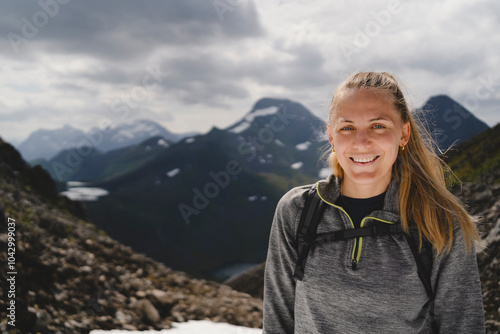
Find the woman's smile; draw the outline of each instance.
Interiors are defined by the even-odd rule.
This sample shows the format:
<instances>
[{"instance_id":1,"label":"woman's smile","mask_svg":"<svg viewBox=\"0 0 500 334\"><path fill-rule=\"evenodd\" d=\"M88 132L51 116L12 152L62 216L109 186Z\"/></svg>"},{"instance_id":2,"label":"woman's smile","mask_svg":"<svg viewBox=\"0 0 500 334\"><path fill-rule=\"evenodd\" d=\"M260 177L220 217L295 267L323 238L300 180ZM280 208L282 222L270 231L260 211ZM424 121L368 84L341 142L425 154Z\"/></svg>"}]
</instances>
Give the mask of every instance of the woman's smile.
<instances>
[{"instance_id":1,"label":"woman's smile","mask_svg":"<svg viewBox=\"0 0 500 334\"><path fill-rule=\"evenodd\" d=\"M371 163L375 161L380 156L376 155L378 156L364 157L350 157L350 159L354 162L362 165L366 165Z\"/></svg>"}]
</instances>

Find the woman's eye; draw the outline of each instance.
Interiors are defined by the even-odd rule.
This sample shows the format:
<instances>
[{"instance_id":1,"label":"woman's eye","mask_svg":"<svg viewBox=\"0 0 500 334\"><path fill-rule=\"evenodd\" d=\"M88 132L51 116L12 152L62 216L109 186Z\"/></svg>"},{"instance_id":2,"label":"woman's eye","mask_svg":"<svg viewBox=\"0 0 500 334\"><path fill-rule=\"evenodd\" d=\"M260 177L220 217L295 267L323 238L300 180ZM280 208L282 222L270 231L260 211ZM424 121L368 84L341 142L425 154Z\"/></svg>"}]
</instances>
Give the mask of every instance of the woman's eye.
<instances>
[{"instance_id":1,"label":"woman's eye","mask_svg":"<svg viewBox=\"0 0 500 334\"><path fill-rule=\"evenodd\" d=\"M353 130L353 128L349 126L345 126L345 127L340 128L340 131L344 131Z\"/></svg>"},{"instance_id":2,"label":"woman's eye","mask_svg":"<svg viewBox=\"0 0 500 334\"><path fill-rule=\"evenodd\" d=\"M384 125L378 124L376 125L374 125L373 128L376 129L383 129L386 127Z\"/></svg>"}]
</instances>

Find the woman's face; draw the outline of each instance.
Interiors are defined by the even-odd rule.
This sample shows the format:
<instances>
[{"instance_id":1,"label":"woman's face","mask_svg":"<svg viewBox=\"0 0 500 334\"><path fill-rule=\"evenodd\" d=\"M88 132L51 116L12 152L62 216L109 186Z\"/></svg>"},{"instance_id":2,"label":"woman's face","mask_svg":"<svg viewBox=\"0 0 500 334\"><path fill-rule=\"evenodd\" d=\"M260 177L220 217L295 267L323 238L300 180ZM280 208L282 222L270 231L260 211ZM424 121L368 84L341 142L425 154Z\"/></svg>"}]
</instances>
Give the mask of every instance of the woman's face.
<instances>
[{"instance_id":1,"label":"woman's face","mask_svg":"<svg viewBox=\"0 0 500 334\"><path fill-rule=\"evenodd\" d=\"M332 113L328 128L329 140L336 153L337 159L344 172L342 187L343 194L350 197L361 198L373 197L384 192L391 180L392 167L398 155L400 147L407 143L410 132L410 125L402 121L399 113L394 107L389 98L389 93L372 89L354 89L346 91L341 97Z\"/></svg>"}]
</instances>

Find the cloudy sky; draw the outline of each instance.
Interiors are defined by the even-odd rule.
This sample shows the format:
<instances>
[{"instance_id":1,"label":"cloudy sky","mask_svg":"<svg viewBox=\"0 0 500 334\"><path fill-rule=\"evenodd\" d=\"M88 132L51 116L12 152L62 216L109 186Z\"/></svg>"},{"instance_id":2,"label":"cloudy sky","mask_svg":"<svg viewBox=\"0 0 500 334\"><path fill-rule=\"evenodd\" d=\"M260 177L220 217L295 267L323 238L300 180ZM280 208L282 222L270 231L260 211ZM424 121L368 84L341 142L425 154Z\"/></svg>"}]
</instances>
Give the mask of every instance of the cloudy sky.
<instances>
[{"instance_id":1,"label":"cloudy sky","mask_svg":"<svg viewBox=\"0 0 500 334\"><path fill-rule=\"evenodd\" d=\"M321 118L326 116L329 100L336 86L348 75L356 71L383 70L393 73L405 84L411 104L419 108L431 95L448 94L492 127L500 121L500 58L500 2L495 0L400 1L262 0L153 0L140 2L132 0L50 0L28 1L0 0L0 137L17 143L39 128L55 129L67 124L83 130L102 124L117 124L143 118L155 120L173 132L208 131L212 126L227 127L248 112L258 99L265 96L287 98L300 102Z\"/></svg>"}]
</instances>

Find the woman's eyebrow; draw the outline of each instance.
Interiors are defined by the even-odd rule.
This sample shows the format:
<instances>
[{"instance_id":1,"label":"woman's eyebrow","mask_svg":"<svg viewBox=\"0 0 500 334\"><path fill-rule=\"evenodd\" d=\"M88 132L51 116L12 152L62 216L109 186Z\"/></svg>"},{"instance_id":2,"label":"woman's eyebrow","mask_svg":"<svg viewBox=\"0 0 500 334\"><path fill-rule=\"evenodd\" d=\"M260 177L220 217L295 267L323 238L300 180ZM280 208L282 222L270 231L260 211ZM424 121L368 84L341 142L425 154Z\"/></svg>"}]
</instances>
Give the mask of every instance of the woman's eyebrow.
<instances>
[{"instance_id":1,"label":"woman's eyebrow","mask_svg":"<svg viewBox=\"0 0 500 334\"><path fill-rule=\"evenodd\" d=\"M376 117L375 117L369 120L371 121L375 121L382 120L391 121L390 117L384 116L386 115L380 115Z\"/></svg>"},{"instance_id":2,"label":"woman's eyebrow","mask_svg":"<svg viewBox=\"0 0 500 334\"><path fill-rule=\"evenodd\" d=\"M369 122L378 121L386 121L391 122L393 121L389 118L384 116L379 116L368 120ZM350 123L354 123L354 121L342 118L340 118L339 117L338 122Z\"/></svg>"}]
</instances>

